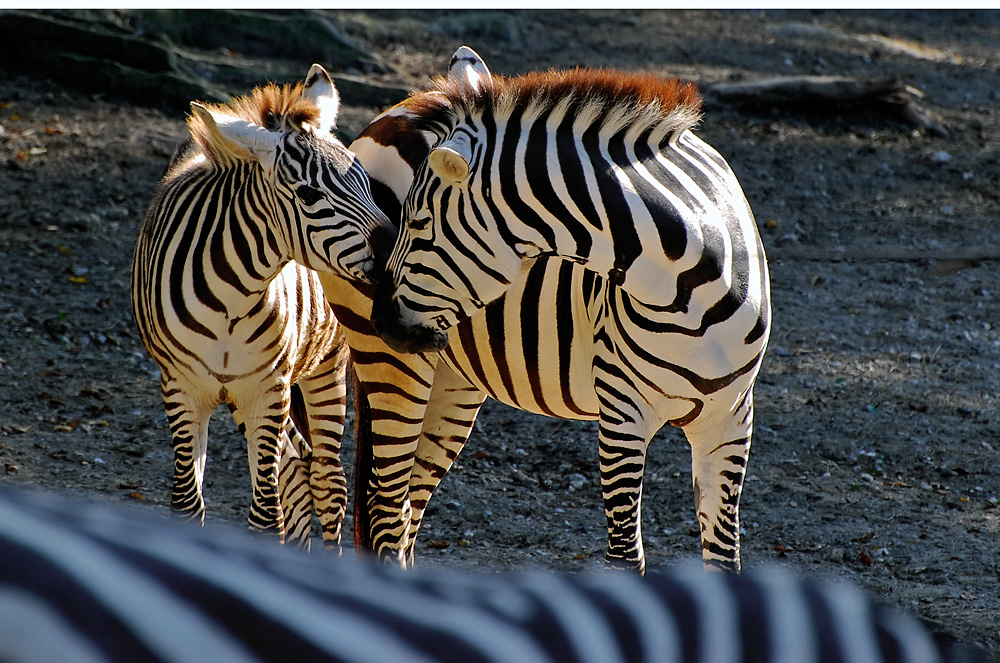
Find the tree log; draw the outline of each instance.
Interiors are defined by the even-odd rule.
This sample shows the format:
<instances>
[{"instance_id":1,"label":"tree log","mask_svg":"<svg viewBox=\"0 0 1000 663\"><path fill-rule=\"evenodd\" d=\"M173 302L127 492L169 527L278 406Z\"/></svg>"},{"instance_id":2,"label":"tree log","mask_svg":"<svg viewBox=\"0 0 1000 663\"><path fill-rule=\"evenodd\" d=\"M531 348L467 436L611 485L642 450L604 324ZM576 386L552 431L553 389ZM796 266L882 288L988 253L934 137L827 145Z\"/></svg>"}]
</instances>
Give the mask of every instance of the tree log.
<instances>
[{"instance_id":1,"label":"tree log","mask_svg":"<svg viewBox=\"0 0 1000 663\"><path fill-rule=\"evenodd\" d=\"M863 79L841 76L790 76L735 83L721 83L703 86L703 91L709 99L718 103L747 107L764 108L779 106L808 106L824 111L846 107L861 107L893 115L908 126L944 137L947 133L938 120L917 102L923 94L896 76L870 79Z\"/></svg>"}]
</instances>

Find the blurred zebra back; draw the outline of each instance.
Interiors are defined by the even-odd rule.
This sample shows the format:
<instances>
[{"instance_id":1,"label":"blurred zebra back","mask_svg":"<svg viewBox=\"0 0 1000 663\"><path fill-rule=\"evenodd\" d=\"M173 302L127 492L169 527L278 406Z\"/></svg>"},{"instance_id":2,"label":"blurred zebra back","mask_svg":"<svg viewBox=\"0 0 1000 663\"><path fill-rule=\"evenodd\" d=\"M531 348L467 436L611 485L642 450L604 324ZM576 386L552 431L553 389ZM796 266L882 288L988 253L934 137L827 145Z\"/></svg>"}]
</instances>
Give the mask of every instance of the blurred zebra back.
<instances>
[{"instance_id":1,"label":"blurred zebra back","mask_svg":"<svg viewBox=\"0 0 1000 663\"><path fill-rule=\"evenodd\" d=\"M934 641L914 618L871 602L852 586L804 580L776 568L751 571L742 577L704 572L699 564L682 565L641 578L626 573L563 576L551 573L475 574L463 572L403 572L336 558L311 556L237 530L202 529L140 512L3 489L0 494L0 661L7 663L127 661L281 661L396 662L599 663L632 662L930 663L943 660Z\"/></svg>"}]
</instances>

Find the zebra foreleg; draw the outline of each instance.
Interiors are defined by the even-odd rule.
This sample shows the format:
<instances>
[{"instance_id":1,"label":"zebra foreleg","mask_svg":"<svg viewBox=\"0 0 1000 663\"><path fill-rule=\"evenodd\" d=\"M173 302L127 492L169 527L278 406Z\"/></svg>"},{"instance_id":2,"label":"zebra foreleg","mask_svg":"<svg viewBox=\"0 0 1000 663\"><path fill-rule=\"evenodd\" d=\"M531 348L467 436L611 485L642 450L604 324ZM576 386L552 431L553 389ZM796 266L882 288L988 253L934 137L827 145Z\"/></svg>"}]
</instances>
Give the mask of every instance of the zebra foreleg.
<instances>
[{"instance_id":1,"label":"zebra foreleg","mask_svg":"<svg viewBox=\"0 0 1000 663\"><path fill-rule=\"evenodd\" d=\"M297 416L293 414L287 420L281 441L282 447L278 472L278 489L281 506L281 520L277 528L280 533L281 544L289 544L308 552L311 548L311 523L313 512L313 502L309 477L309 460L311 456L311 447L299 431L295 423ZM235 404L229 403L230 412L245 439L247 428ZM294 413L296 406L295 389L293 385L292 392L292 405L290 413ZM298 400L301 406L301 396Z\"/></svg>"},{"instance_id":2,"label":"zebra foreleg","mask_svg":"<svg viewBox=\"0 0 1000 663\"><path fill-rule=\"evenodd\" d=\"M466 443L480 408L487 395L440 361L435 373L434 383L424 416L422 432L418 441L414 464L409 484L411 515L408 539L405 555L409 565L413 566L415 541L428 503L437 487L450 469Z\"/></svg>"},{"instance_id":3,"label":"zebra foreleg","mask_svg":"<svg viewBox=\"0 0 1000 663\"><path fill-rule=\"evenodd\" d=\"M748 392L734 412L719 412L717 417L706 411L694 422L683 429L691 447L692 455L692 471L696 510L701 532L703 561L706 568L739 573L741 569L739 504L749 455L753 415L752 392Z\"/></svg>"},{"instance_id":4,"label":"zebra foreleg","mask_svg":"<svg viewBox=\"0 0 1000 663\"><path fill-rule=\"evenodd\" d=\"M192 390L167 377L165 370L161 382L161 390L173 441L174 457L173 485L171 495L171 507L174 513L187 520L197 521L204 525L205 509L203 493L203 485L207 454L208 434L208 424L216 403L196 398L191 394Z\"/></svg>"},{"instance_id":5,"label":"zebra foreleg","mask_svg":"<svg viewBox=\"0 0 1000 663\"><path fill-rule=\"evenodd\" d=\"M327 550L341 552L342 527L347 503L347 489L346 478L341 461L341 445L346 415L346 378L348 358L346 345L329 354L311 374L300 379L298 384L304 401L308 429L304 433L311 444L312 453L309 465L310 486L313 506L320 522L323 539Z\"/></svg>"}]
</instances>

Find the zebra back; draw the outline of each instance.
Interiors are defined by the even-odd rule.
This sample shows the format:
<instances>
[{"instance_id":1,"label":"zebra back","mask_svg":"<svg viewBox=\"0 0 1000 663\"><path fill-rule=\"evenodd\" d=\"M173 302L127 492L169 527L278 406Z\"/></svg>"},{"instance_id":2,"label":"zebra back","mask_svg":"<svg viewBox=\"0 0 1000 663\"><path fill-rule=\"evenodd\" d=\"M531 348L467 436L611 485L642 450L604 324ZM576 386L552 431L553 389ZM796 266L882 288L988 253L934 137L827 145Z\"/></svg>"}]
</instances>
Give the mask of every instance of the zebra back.
<instances>
[{"instance_id":1,"label":"zebra back","mask_svg":"<svg viewBox=\"0 0 1000 663\"><path fill-rule=\"evenodd\" d=\"M194 529L137 512L43 495L0 490L0 660L12 663L170 662L210 660L232 663L300 660L348 663L396 662L595 663L729 663L770 661L776 663L933 663L943 660L939 648L919 623L907 615L873 603L852 585L806 580L778 568L765 568L742 577L705 573L695 565L680 565L639 578L629 575L477 574L454 571L402 573L341 558L309 556L229 529Z\"/></svg>"}]
</instances>

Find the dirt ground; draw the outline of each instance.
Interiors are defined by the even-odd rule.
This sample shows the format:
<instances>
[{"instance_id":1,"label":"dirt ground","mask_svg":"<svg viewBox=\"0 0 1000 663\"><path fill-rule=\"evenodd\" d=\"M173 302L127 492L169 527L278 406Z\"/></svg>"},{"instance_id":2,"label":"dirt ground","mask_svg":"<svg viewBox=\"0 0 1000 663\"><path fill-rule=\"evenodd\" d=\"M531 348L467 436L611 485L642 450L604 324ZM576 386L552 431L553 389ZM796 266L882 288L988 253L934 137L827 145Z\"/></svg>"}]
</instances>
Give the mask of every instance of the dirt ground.
<instances>
[{"instance_id":1,"label":"dirt ground","mask_svg":"<svg viewBox=\"0 0 1000 663\"><path fill-rule=\"evenodd\" d=\"M510 74L551 67L604 66L683 77L706 84L797 74L906 77L947 131L947 137L915 131L892 118L831 108L745 109L710 104L698 133L726 157L744 185L770 256L775 328L756 392L757 424L742 507L745 567L778 562L807 572L849 578L883 599L934 622L939 630L1000 657L1000 275L997 261L961 259L961 251L1000 249L1000 12L819 12L621 11L468 13L375 11L330 13L345 32L396 68L379 80L418 87L445 69L451 53L463 42L473 46L496 72ZM158 177L184 131L181 117L0 70L0 485L27 485L91 499L140 504L163 513L169 498L171 451L155 366L141 348L130 313L128 280L135 235ZM488 402L464 454L434 500L417 548L420 564L498 569L540 567L573 571L601 567L605 541L596 462L596 425L545 419ZM644 508L646 546L651 567L698 553L687 450L678 432L665 429L651 447ZM244 444L224 409L214 419L206 491L212 522L243 524L250 496ZM379 109L353 106L347 98L341 128L356 134Z\"/></svg>"}]
</instances>

